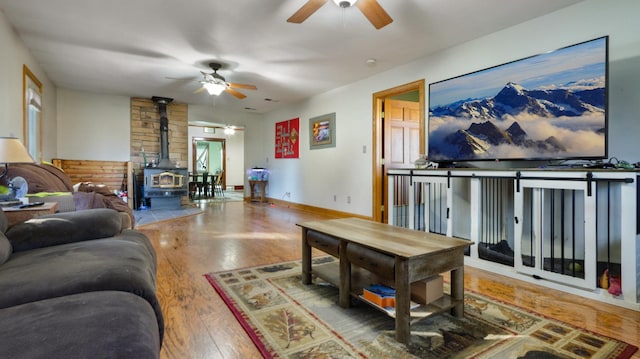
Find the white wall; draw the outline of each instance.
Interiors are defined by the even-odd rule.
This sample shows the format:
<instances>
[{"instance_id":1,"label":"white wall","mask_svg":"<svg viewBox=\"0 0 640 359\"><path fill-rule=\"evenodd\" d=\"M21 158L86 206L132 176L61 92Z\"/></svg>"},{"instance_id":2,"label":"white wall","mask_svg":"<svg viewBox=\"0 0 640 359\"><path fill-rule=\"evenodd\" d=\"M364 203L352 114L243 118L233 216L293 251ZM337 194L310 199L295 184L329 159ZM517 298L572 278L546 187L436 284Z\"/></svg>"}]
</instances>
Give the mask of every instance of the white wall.
<instances>
[{"instance_id":1,"label":"white wall","mask_svg":"<svg viewBox=\"0 0 640 359\"><path fill-rule=\"evenodd\" d=\"M203 122L213 124L244 126L248 123L259 120L262 116L258 114L247 111L245 112L231 112L220 109L213 105L189 105L188 118L190 123L199 122Z\"/></svg>"},{"instance_id":2,"label":"white wall","mask_svg":"<svg viewBox=\"0 0 640 359\"><path fill-rule=\"evenodd\" d=\"M35 61L29 52L6 19L4 13L0 10L0 136L13 136L23 139L23 111L22 107L23 99L23 64L29 68L43 85L42 90L43 107L42 120L42 151L44 160L49 160L56 156L57 137L56 132L56 89L41 68Z\"/></svg>"},{"instance_id":3,"label":"white wall","mask_svg":"<svg viewBox=\"0 0 640 359\"><path fill-rule=\"evenodd\" d=\"M58 89L58 157L64 159L119 161L130 161L130 98L123 96L106 95Z\"/></svg>"},{"instance_id":4,"label":"white wall","mask_svg":"<svg viewBox=\"0 0 640 359\"><path fill-rule=\"evenodd\" d=\"M372 141L372 93L421 79L430 83L475 71L609 34L610 77L609 156L633 162L640 160L637 148L637 135L640 131L638 118L640 99L640 28L636 19L640 11L640 0L589 0L547 15L460 45L364 80L332 91L266 115L261 122L248 124L247 136L262 132L261 140L246 144L248 162L266 166L271 172L268 195L273 198L279 198L289 191L293 202L365 215L371 215L372 158L370 153ZM300 159L274 159L274 139L275 123L300 116L301 124ZM332 149L309 150L308 118L336 111L337 147ZM351 196L351 204L346 203L346 196ZM363 146L367 146L367 154L362 154ZM335 194L338 201L332 201Z\"/></svg>"},{"instance_id":5,"label":"white wall","mask_svg":"<svg viewBox=\"0 0 640 359\"><path fill-rule=\"evenodd\" d=\"M263 133L263 143L261 148L246 148L253 153L248 157L250 163L267 168L270 172L267 194L270 197L325 208L330 208L352 213L369 214L371 210L371 197L372 191L371 176L372 166L371 145L372 133L371 94L379 89L372 89L366 81L323 94L301 104L267 114L255 130L252 123L247 129L247 134L257 131ZM275 123L296 117L300 117L300 135L299 139L300 155L299 159L275 159ZM336 112L336 147L323 149L309 150L309 119L321 115ZM290 193L290 197L285 197L286 192ZM362 153L365 146L367 153ZM346 202L350 196L350 203Z\"/></svg>"},{"instance_id":6,"label":"white wall","mask_svg":"<svg viewBox=\"0 0 640 359\"><path fill-rule=\"evenodd\" d=\"M124 161L130 160L130 97L90 93L59 88L57 105L58 109L58 147L57 152L59 158L70 159L82 159ZM230 124L242 126L247 122L259 119L259 115L249 113L245 114L235 114L223 113L208 106L188 105L188 121L193 121ZM236 146L235 141L230 141L229 145ZM193 136L189 135L189 142ZM239 184L243 181L238 178ZM192 162L189 156L189 164Z\"/></svg>"}]
</instances>

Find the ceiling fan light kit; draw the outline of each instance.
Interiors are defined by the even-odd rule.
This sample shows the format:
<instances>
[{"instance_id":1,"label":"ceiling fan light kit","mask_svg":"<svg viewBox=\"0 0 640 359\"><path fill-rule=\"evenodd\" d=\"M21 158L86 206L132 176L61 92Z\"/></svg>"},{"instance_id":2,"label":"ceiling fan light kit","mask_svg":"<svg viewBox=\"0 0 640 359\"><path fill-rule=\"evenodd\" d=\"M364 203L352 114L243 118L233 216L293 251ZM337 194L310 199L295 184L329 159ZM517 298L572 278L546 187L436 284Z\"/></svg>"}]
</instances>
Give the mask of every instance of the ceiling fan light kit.
<instances>
[{"instance_id":1,"label":"ceiling fan light kit","mask_svg":"<svg viewBox=\"0 0 640 359\"><path fill-rule=\"evenodd\" d=\"M333 0L333 2L337 5L342 8L345 8L353 6L356 2L358 0Z\"/></svg>"},{"instance_id":2,"label":"ceiling fan light kit","mask_svg":"<svg viewBox=\"0 0 640 359\"><path fill-rule=\"evenodd\" d=\"M217 96L221 94L226 88L226 85L222 83L212 82L203 82L203 87L208 91L209 95L213 95Z\"/></svg>"},{"instance_id":3,"label":"ceiling fan light kit","mask_svg":"<svg viewBox=\"0 0 640 359\"><path fill-rule=\"evenodd\" d=\"M256 85L232 83L226 82L226 79L216 72L223 66L219 63L213 63L213 62L208 65L213 69L213 73L209 73L201 72L205 79L201 81L202 87L194 92L197 93L205 90L212 96L218 96L226 91L238 99L246 98L247 96L234 89L237 88L252 90L256 90L257 89Z\"/></svg>"}]
</instances>

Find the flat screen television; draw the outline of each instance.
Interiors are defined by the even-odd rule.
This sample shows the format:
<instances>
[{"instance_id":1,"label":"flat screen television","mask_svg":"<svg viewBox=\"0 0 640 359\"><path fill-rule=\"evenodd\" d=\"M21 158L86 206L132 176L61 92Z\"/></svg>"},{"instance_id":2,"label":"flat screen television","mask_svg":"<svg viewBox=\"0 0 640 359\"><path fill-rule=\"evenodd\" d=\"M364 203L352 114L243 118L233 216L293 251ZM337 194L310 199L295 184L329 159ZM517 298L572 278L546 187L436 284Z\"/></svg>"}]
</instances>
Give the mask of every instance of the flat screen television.
<instances>
[{"instance_id":1,"label":"flat screen television","mask_svg":"<svg viewBox=\"0 0 640 359\"><path fill-rule=\"evenodd\" d=\"M607 159L608 72L608 36L585 42L430 84L429 90L428 143L428 157L431 162L464 162L488 160L540 160Z\"/></svg>"}]
</instances>

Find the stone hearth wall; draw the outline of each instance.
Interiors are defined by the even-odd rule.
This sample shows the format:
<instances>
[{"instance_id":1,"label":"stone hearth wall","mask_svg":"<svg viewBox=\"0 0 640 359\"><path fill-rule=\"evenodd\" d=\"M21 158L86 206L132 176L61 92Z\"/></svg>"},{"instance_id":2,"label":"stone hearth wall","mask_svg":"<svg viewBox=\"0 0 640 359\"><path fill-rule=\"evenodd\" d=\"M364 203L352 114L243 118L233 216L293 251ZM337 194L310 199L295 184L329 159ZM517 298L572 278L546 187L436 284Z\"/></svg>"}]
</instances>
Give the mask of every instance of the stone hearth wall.
<instances>
[{"instance_id":1,"label":"stone hearth wall","mask_svg":"<svg viewBox=\"0 0 640 359\"><path fill-rule=\"evenodd\" d=\"M158 112L158 106L149 98L131 98L131 158L136 174L140 175L144 166L142 150L143 148L146 155L147 162L154 160L158 160L160 156L160 116ZM169 154L170 159L181 167L188 167L188 105L173 102L167 105Z\"/></svg>"}]
</instances>

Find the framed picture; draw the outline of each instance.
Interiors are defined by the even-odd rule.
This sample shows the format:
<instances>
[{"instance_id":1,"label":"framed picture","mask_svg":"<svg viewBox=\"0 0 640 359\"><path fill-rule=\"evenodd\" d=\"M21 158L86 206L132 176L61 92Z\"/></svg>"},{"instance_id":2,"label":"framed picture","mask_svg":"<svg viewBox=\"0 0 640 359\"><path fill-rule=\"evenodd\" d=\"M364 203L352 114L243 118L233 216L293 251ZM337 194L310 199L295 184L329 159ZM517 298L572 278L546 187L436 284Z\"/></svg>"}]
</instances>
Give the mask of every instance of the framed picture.
<instances>
[{"instance_id":1,"label":"framed picture","mask_svg":"<svg viewBox=\"0 0 640 359\"><path fill-rule=\"evenodd\" d=\"M335 133L335 125L336 117L335 113L331 113L320 116L314 117L309 120L310 149L318 149L334 147L336 146Z\"/></svg>"}]
</instances>

